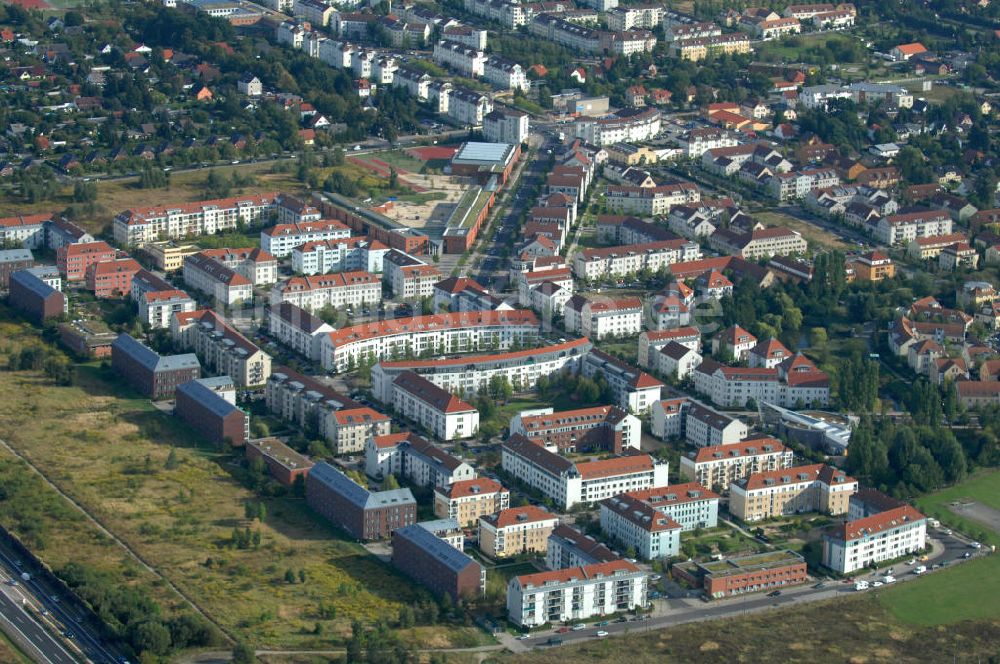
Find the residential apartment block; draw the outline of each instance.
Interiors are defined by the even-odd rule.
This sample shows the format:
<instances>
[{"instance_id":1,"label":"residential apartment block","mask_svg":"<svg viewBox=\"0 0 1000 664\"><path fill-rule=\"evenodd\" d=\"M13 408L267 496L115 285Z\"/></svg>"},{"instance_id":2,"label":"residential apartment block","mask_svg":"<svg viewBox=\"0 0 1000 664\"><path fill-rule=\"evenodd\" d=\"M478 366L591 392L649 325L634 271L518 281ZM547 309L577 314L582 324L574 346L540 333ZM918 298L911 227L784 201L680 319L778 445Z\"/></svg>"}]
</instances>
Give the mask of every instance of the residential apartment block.
<instances>
[{"instance_id":1,"label":"residential apartment block","mask_svg":"<svg viewBox=\"0 0 1000 664\"><path fill-rule=\"evenodd\" d=\"M680 456L680 476L716 491L727 491L732 482L746 478L751 475L775 471L786 470L792 467L794 454L777 439L766 436L757 436L739 442L708 447Z\"/></svg>"},{"instance_id":2,"label":"residential apartment block","mask_svg":"<svg viewBox=\"0 0 1000 664\"><path fill-rule=\"evenodd\" d=\"M840 470L828 465L813 464L751 474L730 484L730 512L738 519L748 522L808 512L819 512L831 515L847 514L850 498L858 490L858 482Z\"/></svg>"},{"instance_id":3,"label":"residential apartment block","mask_svg":"<svg viewBox=\"0 0 1000 664\"><path fill-rule=\"evenodd\" d=\"M634 550L636 556L644 560L654 560L674 556L679 554L681 525L667 515L663 514L645 502L631 497L626 493L606 499L600 503L600 516L601 528L608 538L622 548Z\"/></svg>"},{"instance_id":4,"label":"residential apartment block","mask_svg":"<svg viewBox=\"0 0 1000 664\"><path fill-rule=\"evenodd\" d=\"M608 277L624 277L646 269L656 272L671 264L701 259L702 255L697 243L683 239L675 239L605 248L592 248L584 249L574 255L573 272L576 277L583 279L598 279Z\"/></svg>"},{"instance_id":5,"label":"residential apartment block","mask_svg":"<svg viewBox=\"0 0 1000 664\"><path fill-rule=\"evenodd\" d=\"M67 282L81 281L85 279L88 268L93 264L101 262L114 260L117 254L116 250L104 241L96 241L87 243L78 243L60 247L56 252L56 264L60 273Z\"/></svg>"},{"instance_id":6,"label":"residential apartment block","mask_svg":"<svg viewBox=\"0 0 1000 664\"><path fill-rule=\"evenodd\" d=\"M349 271L361 271L378 274L383 272L383 259L389 248L381 242L363 236L311 242L292 248L292 269L296 274L309 275Z\"/></svg>"},{"instance_id":7,"label":"residential apartment block","mask_svg":"<svg viewBox=\"0 0 1000 664\"><path fill-rule=\"evenodd\" d=\"M480 517L498 513L510 506L510 492L497 481L484 477L456 481L446 486L434 486L434 514L440 518L448 518L456 520L463 527L476 525Z\"/></svg>"},{"instance_id":8,"label":"residential apartment block","mask_svg":"<svg viewBox=\"0 0 1000 664\"><path fill-rule=\"evenodd\" d=\"M841 574L848 574L865 568L871 564L877 564L920 552L926 548L927 519L911 506L905 505L862 518L848 521L823 537L823 565Z\"/></svg>"},{"instance_id":9,"label":"residential apartment block","mask_svg":"<svg viewBox=\"0 0 1000 664\"><path fill-rule=\"evenodd\" d=\"M227 442L233 446L242 446L249 438L249 414L238 408L224 397L200 380L193 380L177 386L175 393L176 406L174 412L211 442Z\"/></svg>"},{"instance_id":10,"label":"residential apartment block","mask_svg":"<svg viewBox=\"0 0 1000 664\"><path fill-rule=\"evenodd\" d=\"M486 580L486 571L478 562L418 524L395 529L392 538L392 564L405 574L428 588L435 596L447 595L456 606L461 601L471 601L485 592Z\"/></svg>"},{"instance_id":11,"label":"residential apartment block","mask_svg":"<svg viewBox=\"0 0 1000 664\"><path fill-rule=\"evenodd\" d=\"M578 294L571 297L567 302L564 309L564 328L570 333L597 340L609 337L617 338L634 336L642 332L643 307L642 300L637 297L609 298L590 299Z\"/></svg>"},{"instance_id":12,"label":"residential apartment block","mask_svg":"<svg viewBox=\"0 0 1000 664\"><path fill-rule=\"evenodd\" d=\"M714 404L724 408L745 406L750 398L757 403L770 403L784 407L793 408L806 404L825 405L829 402L830 384L828 375L818 369L801 354L797 354L773 369L760 368L728 367L706 358L693 372L695 389L709 397Z\"/></svg>"},{"instance_id":13,"label":"residential apartment block","mask_svg":"<svg viewBox=\"0 0 1000 664\"><path fill-rule=\"evenodd\" d=\"M689 183L676 183L649 187L625 185L607 185L606 190L605 202L609 211L620 213L635 214L646 217L667 215L673 207L695 203L701 201L701 191L696 185Z\"/></svg>"},{"instance_id":14,"label":"residential apartment block","mask_svg":"<svg viewBox=\"0 0 1000 664\"><path fill-rule=\"evenodd\" d=\"M601 460L573 462L516 433L501 446L503 470L522 482L537 489L552 499L559 509L567 510L579 503L593 503L626 491L667 486L668 465L646 454L634 454Z\"/></svg>"},{"instance_id":15,"label":"residential apartment block","mask_svg":"<svg viewBox=\"0 0 1000 664\"><path fill-rule=\"evenodd\" d=\"M416 524L416 502L410 490L406 489L372 492L354 482L340 471L325 462L320 462L312 468L306 478L306 502L312 509L335 525L344 529L353 537L359 540L378 540L388 538L396 529Z\"/></svg>"},{"instance_id":16,"label":"residential apartment block","mask_svg":"<svg viewBox=\"0 0 1000 664\"><path fill-rule=\"evenodd\" d=\"M340 221L329 219L320 219L288 223L280 223L265 229L261 231L261 249L278 258L284 258L291 254L294 248L313 242L319 242L349 238L351 234L350 228Z\"/></svg>"},{"instance_id":17,"label":"residential apartment block","mask_svg":"<svg viewBox=\"0 0 1000 664\"><path fill-rule=\"evenodd\" d=\"M399 357L467 353L491 349L506 349L516 342L524 346L533 346L537 340L539 323L533 312L525 310L461 312L385 320L340 329L323 338L321 361L325 370L344 371L351 365L356 366L363 358L382 360Z\"/></svg>"},{"instance_id":18,"label":"residential apartment block","mask_svg":"<svg viewBox=\"0 0 1000 664\"><path fill-rule=\"evenodd\" d=\"M619 407L631 413L640 414L644 413L656 402L660 400L663 383L644 372L606 353L595 348L585 356L581 370L583 375L592 379L599 374L606 380L612 391L613 397Z\"/></svg>"},{"instance_id":19,"label":"residential apartment block","mask_svg":"<svg viewBox=\"0 0 1000 664\"><path fill-rule=\"evenodd\" d=\"M334 331L333 327L311 313L289 302L283 302L268 308L267 313L267 324L269 333L279 342L312 361L317 361L320 356L322 336Z\"/></svg>"},{"instance_id":20,"label":"residential apartment block","mask_svg":"<svg viewBox=\"0 0 1000 664\"><path fill-rule=\"evenodd\" d=\"M183 265L183 276L185 285L192 289L200 291L226 306L230 306L242 303L251 303L253 299L253 285L251 281L241 274L203 253L199 253L185 258Z\"/></svg>"},{"instance_id":21,"label":"residential apartment block","mask_svg":"<svg viewBox=\"0 0 1000 664\"><path fill-rule=\"evenodd\" d=\"M148 398L155 400L172 399L176 388L180 385L199 378L201 374L201 367L197 357L193 354L162 356L127 334L121 333L112 345L112 368L120 375L136 390Z\"/></svg>"},{"instance_id":22,"label":"residential apartment block","mask_svg":"<svg viewBox=\"0 0 1000 664\"><path fill-rule=\"evenodd\" d=\"M201 254L222 264L246 278L254 286L261 286L273 284L278 280L278 262L276 257L261 249L253 247L245 248L224 248L202 250Z\"/></svg>"},{"instance_id":23,"label":"residential apartment block","mask_svg":"<svg viewBox=\"0 0 1000 664\"><path fill-rule=\"evenodd\" d=\"M546 552L546 568L553 570L584 566L597 563L609 562L620 558L604 544L589 536L567 525L558 524L549 536Z\"/></svg>"},{"instance_id":24,"label":"residential apartment block","mask_svg":"<svg viewBox=\"0 0 1000 664\"><path fill-rule=\"evenodd\" d=\"M86 271L85 286L88 290L93 291L96 298L117 298L129 296L133 276L142 269L140 264L132 258L117 258L90 264Z\"/></svg>"},{"instance_id":25,"label":"residential apartment block","mask_svg":"<svg viewBox=\"0 0 1000 664\"><path fill-rule=\"evenodd\" d=\"M449 454L417 434L411 433L396 433L376 437L370 440L365 447L365 471L370 477L384 478L391 474L403 478L419 486L434 487L446 487L457 482L475 479L475 470L467 463Z\"/></svg>"},{"instance_id":26,"label":"residential apartment block","mask_svg":"<svg viewBox=\"0 0 1000 664\"><path fill-rule=\"evenodd\" d=\"M508 618L516 625L529 628L562 621L582 620L593 617L627 612L647 605L647 574L631 563L623 560L609 562L513 577L508 584L507 597Z\"/></svg>"},{"instance_id":27,"label":"residential apartment block","mask_svg":"<svg viewBox=\"0 0 1000 664\"><path fill-rule=\"evenodd\" d=\"M194 351L208 369L218 374L230 376L238 387L245 388L264 385L271 373L271 357L229 324L213 310L204 309L198 311L176 314L171 322L171 338L178 347Z\"/></svg>"},{"instance_id":28,"label":"residential apartment block","mask_svg":"<svg viewBox=\"0 0 1000 664\"><path fill-rule=\"evenodd\" d=\"M352 271L290 278L274 286L270 293L271 306L285 302L291 303L303 309L313 312L328 306L339 308L374 305L382 300L381 280L377 275L362 271Z\"/></svg>"},{"instance_id":29,"label":"residential apartment block","mask_svg":"<svg viewBox=\"0 0 1000 664\"><path fill-rule=\"evenodd\" d=\"M418 374L411 371L405 371L397 376L392 382L391 395L388 402L396 414L418 423L438 439L446 441L474 437L479 430L479 411L471 405Z\"/></svg>"},{"instance_id":30,"label":"residential apartment block","mask_svg":"<svg viewBox=\"0 0 1000 664\"><path fill-rule=\"evenodd\" d=\"M168 206L128 209L118 214L112 223L114 241L121 246L140 246L151 242L168 239L181 239L192 236L208 235L237 228L241 223L249 226L260 225L267 221L274 210L277 193L265 193Z\"/></svg>"},{"instance_id":31,"label":"residential apartment block","mask_svg":"<svg viewBox=\"0 0 1000 664\"><path fill-rule=\"evenodd\" d=\"M640 449L641 425L639 419L616 406L597 406L588 408L556 412L551 408L523 411L512 417L509 428L511 434L520 434L538 443L562 453L608 451L618 454L630 449L636 450Z\"/></svg>"},{"instance_id":32,"label":"residential apartment block","mask_svg":"<svg viewBox=\"0 0 1000 664\"><path fill-rule=\"evenodd\" d=\"M498 559L528 553L545 553L549 536L558 523L559 517L537 506L527 505L522 507L513 507L502 510L497 513L480 517L479 522L479 546L481 551L493 559Z\"/></svg>"}]
</instances>

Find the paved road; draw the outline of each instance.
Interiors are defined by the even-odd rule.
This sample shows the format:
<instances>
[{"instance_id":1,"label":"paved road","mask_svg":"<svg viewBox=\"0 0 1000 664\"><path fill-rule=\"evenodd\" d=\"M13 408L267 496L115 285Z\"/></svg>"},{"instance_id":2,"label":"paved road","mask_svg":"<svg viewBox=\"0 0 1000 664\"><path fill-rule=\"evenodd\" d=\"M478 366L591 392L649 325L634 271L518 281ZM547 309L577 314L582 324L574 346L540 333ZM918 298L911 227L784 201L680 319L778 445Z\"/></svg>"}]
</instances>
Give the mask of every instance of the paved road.
<instances>
[{"instance_id":1,"label":"paved road","mask_svg":"<svg viewBox=\"0 0 1000 664\"><path fill-rule=\"evenodd\" d=\"M606 631L611 636L640 631L649 631L687 623L733 617L791 605L843 597L855 593L853 583L828 581L823 588L814 588L812 584L783 589L778 597L768 597L765 592L706 603L692 598L658 600L654 601L654 610L648 619L625 622L613 622L605 626L590 626L585 629L557 634L555 628L523 640L502 639L511 649L523 651L532 648L549 646L548 640L554 636L562 639L564 644L593 640L598 630ZM964 561L963 555L971 552L968 539L956 535L948 536L941 531L935 533L938 542L932 542L934 552L925 563L929 569L934 563L956 564ZM917 582L920 578L912 574L912 567L897 563L894 567L898 582ZM858 577L875 580L883 575L885 570ZM987 555L983 550L976 555ZM929 571L933 575L939 571ZM868 592L879 592L875 589Z\"/></svg>"},{"instance_id":2,"label":"paved road","mask_svg":"<svg viewBox=\"0 0 1000 664\"><path fill-rule=\"evenodd\" d=\"M11 596L20 594L16 588L6 587L0 594L0 626L23 651L35 661L56 664L75 664L78 660L38 622L35 616L23 607L21 601Z\"/></svg>"}]
</instances>

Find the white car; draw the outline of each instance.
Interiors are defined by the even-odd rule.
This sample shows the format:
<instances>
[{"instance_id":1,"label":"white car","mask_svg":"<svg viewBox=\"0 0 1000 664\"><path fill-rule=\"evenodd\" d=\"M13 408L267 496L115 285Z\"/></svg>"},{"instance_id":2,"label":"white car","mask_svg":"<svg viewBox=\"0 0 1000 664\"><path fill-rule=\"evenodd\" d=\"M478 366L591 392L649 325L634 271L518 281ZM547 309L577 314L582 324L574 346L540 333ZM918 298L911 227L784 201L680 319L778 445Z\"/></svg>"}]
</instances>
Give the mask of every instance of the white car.
<instances>
[{"instance_id":1,"label":"white car","mask_svg":"<svg viewBox=\"0 0 1000 664\"><path fill-rule=\"evenodd\" d=\"M600 630L596 633L595 637L602 638L607 636L610 634L606 631L604 630Z\"/></svg>"},{"instance_id":2,"label":"white car","mask_svg":"<svg viewBox=\"0 0 1000 664\"><path fill-rule=\"evenodd\" d=\"M872 583L872 587L876 587L876 588L880 587L884 585L883 583L879 581L876 581Z\"/></svg>"},{"instance_id":3,"label":"white car","mask_svg":"<svg viewBox=\"0 0 1000 664\"><path fill-rule=\"evenodd\" d=\"M975 549L979 549L982 547L981 543L975 541L970 544L971 548Z\"/></svg>"}]
</instances>

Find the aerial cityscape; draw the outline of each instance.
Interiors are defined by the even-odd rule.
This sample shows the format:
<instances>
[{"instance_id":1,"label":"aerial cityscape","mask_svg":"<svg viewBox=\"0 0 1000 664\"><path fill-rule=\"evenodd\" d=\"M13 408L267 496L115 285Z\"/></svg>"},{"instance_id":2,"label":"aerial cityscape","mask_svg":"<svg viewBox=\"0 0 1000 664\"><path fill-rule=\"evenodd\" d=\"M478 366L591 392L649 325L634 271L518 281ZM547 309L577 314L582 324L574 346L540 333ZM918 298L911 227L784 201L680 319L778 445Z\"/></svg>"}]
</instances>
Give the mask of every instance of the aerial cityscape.
<instances>
[{"instance_id":1,"label":"aerial cityscape","mask_svg":"<svg viewBox=\"0 0 1000 664\"><path fill-rule=\"evenodd\" d=\"M1000 662L1000 160L1000 3L989 0L796 4L768 0L1 0L0 42L0 664L75 664L548 664Z\"/></svg>"}]
</instances>

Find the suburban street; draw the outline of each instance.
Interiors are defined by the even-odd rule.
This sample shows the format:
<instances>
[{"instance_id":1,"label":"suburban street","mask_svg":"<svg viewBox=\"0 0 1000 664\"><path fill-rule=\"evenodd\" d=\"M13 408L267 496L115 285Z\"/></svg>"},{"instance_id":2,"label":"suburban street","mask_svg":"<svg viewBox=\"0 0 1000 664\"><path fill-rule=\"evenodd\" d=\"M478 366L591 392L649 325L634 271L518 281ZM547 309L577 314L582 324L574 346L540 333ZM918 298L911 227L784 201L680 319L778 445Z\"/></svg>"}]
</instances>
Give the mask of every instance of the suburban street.
<instances>
[{"instance_id":1,"label":"suburban street","mask_svg":"<svg viewBox=\"0 0 1000 664\"><path fill-rule=\"evenodd\" d=\"M549 638L562 639L562 645L594 639L599 630L608 632L609 636L648 631L694 622L739 616L805 602L812 602L848 596L855 593L853 581L826 580L822 588L813 587L820 579L814 579L810 584L782 589L780 595L773 598L762 592L707 602L694 597L654 600L654 611L644 621L634 617L626 622L613 622L599 627L592 624L584 629L559 633L557 628L536 633L529 638L521 640L506 635L500 638L514 652L540 647L550 647ZM946 535L944 530L935 531L936 540L928 538L933 550L924 563L928 568L928 574L938 573L929 569L936 564L958 564L965 561L964 554L971 553L970 557L985 554L982 550L975 552L970 547L970 540L957 535ZM919 582L919 576L912 573L913 567L898 563L891 566L899 583ZM854 577L875 580L885 574L887 568ZM874 588L864 592L880 592Z\"/></svg>"}]
</instances>

